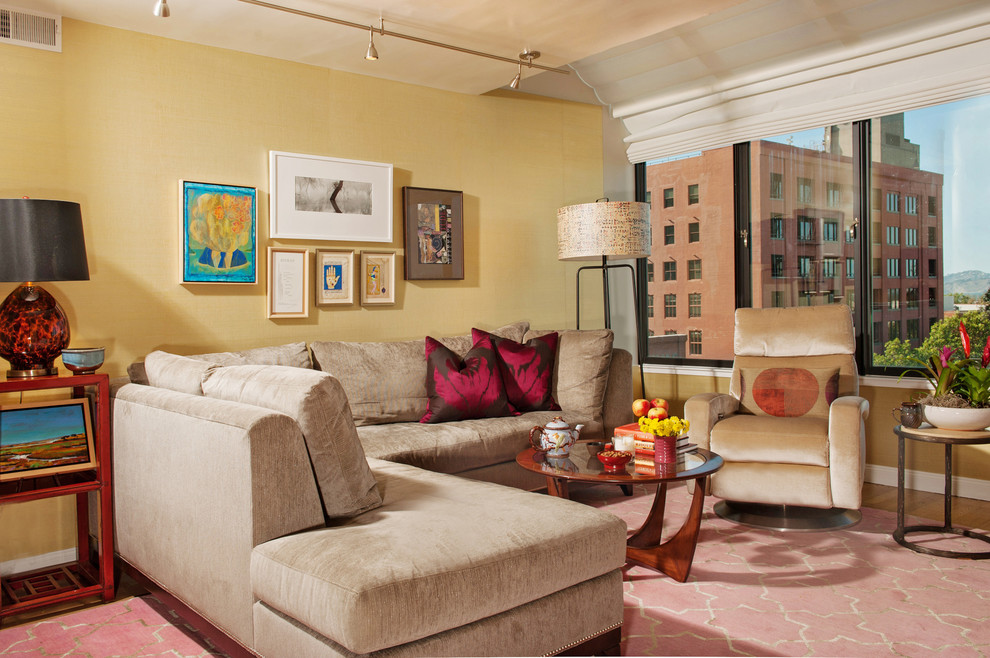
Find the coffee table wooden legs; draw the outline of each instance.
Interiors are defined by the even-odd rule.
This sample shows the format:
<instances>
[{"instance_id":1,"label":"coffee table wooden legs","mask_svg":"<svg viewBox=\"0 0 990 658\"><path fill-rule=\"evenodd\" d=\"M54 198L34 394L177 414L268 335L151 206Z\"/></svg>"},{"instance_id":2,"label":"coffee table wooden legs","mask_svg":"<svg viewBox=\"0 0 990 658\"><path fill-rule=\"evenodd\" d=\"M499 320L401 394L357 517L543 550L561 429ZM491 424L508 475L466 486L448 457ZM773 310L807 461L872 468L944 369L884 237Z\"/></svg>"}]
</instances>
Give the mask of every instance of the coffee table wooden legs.
<instances>
[{"instance_id":1,"label":"coffee table wooden legs","mask_svg":"<svg viewBox=\"0 0 990 658\"><path fill-rule=\"evenodd\" d=\"M656 569L680 582L685 582L688 578L697 544L707 482L707 475L697 479L689 513L683 525L673 537L661 543L661 539L667 489L667 483L663 482L659 483L653 505L649 515L642 527L627 540L627 561L639 563Z\"/></svg>"}]
</instances>

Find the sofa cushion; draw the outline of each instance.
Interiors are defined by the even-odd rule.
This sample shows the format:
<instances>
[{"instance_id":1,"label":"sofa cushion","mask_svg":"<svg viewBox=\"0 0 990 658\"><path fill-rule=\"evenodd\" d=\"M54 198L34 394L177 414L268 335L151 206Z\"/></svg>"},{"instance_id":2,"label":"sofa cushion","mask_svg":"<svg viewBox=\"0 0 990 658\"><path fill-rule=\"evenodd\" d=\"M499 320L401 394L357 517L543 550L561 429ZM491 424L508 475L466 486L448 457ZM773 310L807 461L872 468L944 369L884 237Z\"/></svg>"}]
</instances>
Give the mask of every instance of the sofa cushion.
<instances>
[{"instance_id":1,"label":"sofa cushion","mask_svg":"<svg viewBox=\"0 0 990 658\"><path fill-rule=\"evenodd\" d=\"M529 446L529 432L536 425L544 425L560 412L531 412L518 416L446 422L441 424L401 423L359 427L358 433L367 455L376 458L413 465L432 471L448 473L458 473L505 462L513 462L517 454Z\"/></svg>"},{"instance_id":2,"label":"sofa cushion","mask_svg":"<svg viewBox=\"0 0 990 658\"><path fill-rule=\"evenodd\" d=\"M203 391L207 396L259 406L284 413L295 419L302 431L322 500L325 514L328 518L349 517L379 506L381 499L354 426L343 389L333 377L317 371L284 366L242 365L215 369L203 383Z\"/></svg>"},{"instance_id":3,"label":"sofa cushion","mask_svg":"<svg viewBox=\"0 0 990 658\"><path fill-rule=\"evenodd\" d=\"M740 369L741 408L750 413L780 417L794 417L808 415L827 418L830 404L838 397L839 368L768 367L762 368L745 367Z\"/></svg>"},{"instance_id":4,"label":"sofa cushion","mask_svg":"<svg viewBox=\"0 0 990 658\"><path fill-rule=\"evenodd\" d=\"M560 409L552 395L553 376L558 338L558 334L554 332L533 338L525 343L498 337L478 329L472 329L472 336L476 342L483 336L488 336L492 341L498 357L499 367L508 400L513 409L519 412Z\"/></svg>"},{"instance_id":5,"label":"sofa cushion","mask_svg":"<svg viewBox=\"0 0 990 658\"><path fill-rule=\"evenodd\" d=\"M203 395L202 382L211 373L220 366L216 363L168 353L161 351L156 351L147 355L145 359L145 371L149 385L195 395Z\"/></svg>"},{"instance_id":6,"label":"sofa cushion","mask_svg":"<svg viewBox=\"0 0 990 658\"><path fill-rule=\"evenodd\" d=\"M427 404L425 340L381 342L354 342L332 341L313 342L310 346L316 367L335 376L339 380L347 394L356 425L361 426L388 423L417 421L426 413ZM473 344L470 336L441 337L439 341L459 355L467 353ZM529 323L518 322L491 331L496 335L520 341Z\"/></svg>"},{"instance_id":7,"label":"sofa cushion","mask_svg":"<svg viewBox=\"0 0 990 658\"><path fill-rule=\"evenodd\" d=\"M735 414L718 422L713 426L710 437L710 448L728 462L781 463L828 467L829 461L828 419L808 415L794 418L780 418L764 415Z\"/></svg>"},{"instance_id":8,"label":"sofa cushion","mask_svg":"<svg viewBox=\"0 0 990 658\"><path fill-rule=\"evenodd\" d=\"M309 351L304 341L278 346L257 348L233 352L223 352L193 355L186 357L225 366L232 365L254 364L265 365L285 365L309 369L313 367ZM146 385L150 383L145 362L133 362L127 368L128 377L131 382Z\"/></svg>"},{"instance_id":9,"label":"sofa cushion","mask_svg":"<svg viewBox=\"0 0 990 658\"><path fill-rule=\"evenodd\" d=\"M562 409L564 418L572 427L580 421L586 425L584 432L585 436L599 438L603 436L604 423L602 413L611 360L614 334L610 329L596 330L571 330L559 331L553 390L555 399ZM523 338L527 341L551 332L531 330Z\"/></svg>"},{"instance_id":10,"label":"sofa cushion","mask_svg":"<svg viewBox=\"0 0 990 658\"><path fill-rule=\"evenodd\" d=\"M507 416L513 413L506 397L496 354L490 337L486 334L465 354L463 358L428 335L425 340L426 370L426 384L428 396L427 411L419 422L428 423L439 423L448 421Z\"/></svg>"},{"instance_id":11,"label":"sofa cushion","mask_svg":"<svg viewBox=\"0 0 990 658\"><path fill-rule=\"evenodd\" d=\"M625 562L626 523L602 510L562 499L464 479L371 459L370 464L385 498L383 506L339 525L275 539L253 549L250 575L257 599L360 655L399 645L486 618L620 568Z\"/></svg>"}]
</instances>

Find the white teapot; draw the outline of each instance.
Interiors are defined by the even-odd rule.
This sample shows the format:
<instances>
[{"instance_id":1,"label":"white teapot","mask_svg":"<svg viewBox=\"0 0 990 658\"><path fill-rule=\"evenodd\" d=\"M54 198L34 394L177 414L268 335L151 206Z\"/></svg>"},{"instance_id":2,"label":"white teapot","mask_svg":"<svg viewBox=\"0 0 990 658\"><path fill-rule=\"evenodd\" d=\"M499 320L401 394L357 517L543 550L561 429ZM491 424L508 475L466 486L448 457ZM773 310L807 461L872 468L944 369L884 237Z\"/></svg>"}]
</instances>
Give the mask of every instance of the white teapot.
<instances>
[{"instance_id":1,"label":"white teapot","mask_svg":"<svg viewBox=\"0 0 990 658\"><path fill-rule=\"evenodd\" d=\"M544 453L549 457L555 458L566 457L569 453L571 446L578 440L580 431L584 428L582 424L577 425L572 430L562 417L558 416L544 426L534 426L530 432L530 443L536 451Z\"/></svg>"}]
</instances>

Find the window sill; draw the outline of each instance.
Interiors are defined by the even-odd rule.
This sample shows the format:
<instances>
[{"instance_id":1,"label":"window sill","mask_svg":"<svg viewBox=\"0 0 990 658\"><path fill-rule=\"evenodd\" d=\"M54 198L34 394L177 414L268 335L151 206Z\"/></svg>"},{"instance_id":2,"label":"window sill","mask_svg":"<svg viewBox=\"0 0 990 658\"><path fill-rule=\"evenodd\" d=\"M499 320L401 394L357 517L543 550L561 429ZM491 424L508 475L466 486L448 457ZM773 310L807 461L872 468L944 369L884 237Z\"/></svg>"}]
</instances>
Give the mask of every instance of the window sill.
<instances>
[{"instance_id":1,"label":"window sill","mask_svg":"<svg viewBox=\"0 0 990 658\"><path fill-rule=\"evenodd\" d=\"M652 374L669 374L689 376L704 376L731 379L732 367L727 367L682 365L664 364L644 364L644 372ZM878 388L886 388L920 390L928 387L926 383L918 379L907 379L901 380L896 376L874 375L866 375L859 378L860 386L866 386Z\"/></svg>"}]
</instances>

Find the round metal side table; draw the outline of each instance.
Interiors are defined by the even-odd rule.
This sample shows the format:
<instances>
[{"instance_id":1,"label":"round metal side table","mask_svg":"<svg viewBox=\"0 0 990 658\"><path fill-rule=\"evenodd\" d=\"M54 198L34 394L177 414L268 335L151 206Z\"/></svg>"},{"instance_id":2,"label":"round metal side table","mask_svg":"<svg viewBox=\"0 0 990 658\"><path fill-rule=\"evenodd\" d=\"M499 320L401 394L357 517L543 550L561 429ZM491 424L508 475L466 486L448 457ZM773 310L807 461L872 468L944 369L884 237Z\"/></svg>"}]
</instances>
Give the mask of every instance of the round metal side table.
<instances>
[{"instance_id":1,"label":"round metal side table","mask_svg":"<svg viewBox=\"0 0 990 658\"><path fill-rule=\"evenodd\" d=\"M990 551L979 552L943 550L922 546L905 538L907 533L924 532L951 534L979 540L990 543L990 538L986 535L952 525L951 494L952 462L952 448L956 445L977 445L990 443L990 431L961 431L940 429L924 424L918 428L909 428L899 425L893 429L898 438L897 509L897 527L893 535L894 540L899 544L917 552L944 557L962 559L990 559ZM930 443L940 443L944 445L945 456L944 475L944 517L942 526L927 525L904 526L905 439Z\"/></svg>"}]
</instances>

